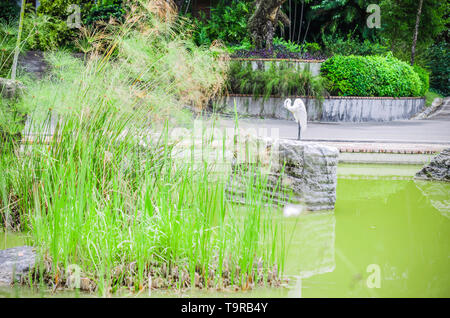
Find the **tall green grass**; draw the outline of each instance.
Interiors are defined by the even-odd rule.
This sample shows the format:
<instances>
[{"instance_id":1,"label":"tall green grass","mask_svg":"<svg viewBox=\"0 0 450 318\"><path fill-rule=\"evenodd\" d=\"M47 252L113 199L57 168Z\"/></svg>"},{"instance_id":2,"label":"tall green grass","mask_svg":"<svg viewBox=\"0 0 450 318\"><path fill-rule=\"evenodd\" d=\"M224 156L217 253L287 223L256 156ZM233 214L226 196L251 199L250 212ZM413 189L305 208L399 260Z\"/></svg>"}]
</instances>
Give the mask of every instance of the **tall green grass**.
<instances>
[{"instance_id":1,"label":"tall green grass","mask_svg":"<svg viewBox=\"0 0 450 318\"><path fill-rule=\"evenodd\" d=\"M243 205L234 204L227 193L228 174L215 172L212 164L195 158L181 159L173 155L174 144L169 137L170 130L180 117L185 123L190 118L181 110L184 104L200 105L219 89L224 67L210 50L196 47L185 37L164 28L156 28L157 22L149 22L148 32L132 30L119 34L104 56L93 56L86 63L62 52L50 54L46 58L53 68L49 77L42 82L28 83L28 91L19 102L31 109L23 144L0 156L0 215L3 225L31 232L40 257L36 270L29 278L29 283L52 284L55 289L68 283L71 265L80 266L82 273L82 288L107 295L123 287L138 291L145 288L228 287L250 288L258 284L276 283L283 268L283 230L271 217L272 207L263 200L262 192L266 191L264 177L253 174L247 178Z\"/></svg>"}]
</instances>

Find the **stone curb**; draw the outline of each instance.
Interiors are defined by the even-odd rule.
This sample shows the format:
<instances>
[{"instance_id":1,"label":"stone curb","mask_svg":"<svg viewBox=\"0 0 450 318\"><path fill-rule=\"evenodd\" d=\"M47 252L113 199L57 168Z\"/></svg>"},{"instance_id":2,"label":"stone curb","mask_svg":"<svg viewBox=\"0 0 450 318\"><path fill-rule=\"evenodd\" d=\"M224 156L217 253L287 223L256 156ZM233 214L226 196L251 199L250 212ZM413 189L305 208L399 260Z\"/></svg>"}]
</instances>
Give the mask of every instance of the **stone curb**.
<instances>
[{"instance_id":1,"label":"stone curb","mask_svg":"<svg viewBox=\"0 0 450 318\"><path fill-rule=\"evenodd\" d=\"M379 153L402 154L436 154L440 152L449 147L449 145L439 144L434 145L418 144L384 143L370 143L348 142L344 143L334 142L325 142L317 141L316 143L324 145L336 147L342 153Z\"/></svg>"}]
</instances>

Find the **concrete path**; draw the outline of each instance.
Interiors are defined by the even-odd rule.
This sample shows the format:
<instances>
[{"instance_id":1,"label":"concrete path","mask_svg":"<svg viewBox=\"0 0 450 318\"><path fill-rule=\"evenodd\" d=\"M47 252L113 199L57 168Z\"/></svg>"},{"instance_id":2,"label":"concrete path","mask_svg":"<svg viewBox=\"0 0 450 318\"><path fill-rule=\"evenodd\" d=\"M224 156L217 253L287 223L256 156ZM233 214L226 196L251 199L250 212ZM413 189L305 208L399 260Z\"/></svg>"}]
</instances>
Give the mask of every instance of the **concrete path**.
<instances>
[{"instance_id":1,"label":"concrete path","mask_svg":"<svg viewBox=\"0 0 450 318\"><path fill-rule=\"evenodd\" d=\"M301 138L305 141L350 142L382 143L423 144L439 144L450 145L450 121L435 119L437 120L426 120L382 122L352 123L308 123L308 128ZM279 137L293 139L297 138L297 124L293 121L266 119L246 119L242 118L239 122L240 128L252 128L257 130L259 134L264 134L266 128L269 136L273 133L278 133ZM227 127L235 127L234 119L220 119L220 126Z\"/></svg>"},{"instance_id":2,"label":"concrete path","mask_svg":"<svg viewBox=\"0 0 450 318\"><path fill-rule=\"evenodd\" d=\"M380 163L403 164L413 164L422 165L430 162L434 155L450 147L450 119L447 115L448 108L442 108L432 120L425 120L382 122L352 123L308 123L308 128L301 138L306 142L312 142L337 147L340 152L339 161L349 163ZM297 124L293 121L266 119L253 119L243 118L239 120L239 128L251 128L260 135L269 137L297 139ZM221 118L219 122L219 126L231 128L235 126L234 120Z\"/></svg>"},{"instance_id":3,"label":"concrete path","mask_svg":"<svg viewBox=\"0 0 450 318\"><path fill-rule=\"evenodd\" d=\"M448 121L448 122L450 126L450 98L446 98L443 100L443 104L435 113L431 114L427 120L433 120Z\"/></svg>"}]
</instances>

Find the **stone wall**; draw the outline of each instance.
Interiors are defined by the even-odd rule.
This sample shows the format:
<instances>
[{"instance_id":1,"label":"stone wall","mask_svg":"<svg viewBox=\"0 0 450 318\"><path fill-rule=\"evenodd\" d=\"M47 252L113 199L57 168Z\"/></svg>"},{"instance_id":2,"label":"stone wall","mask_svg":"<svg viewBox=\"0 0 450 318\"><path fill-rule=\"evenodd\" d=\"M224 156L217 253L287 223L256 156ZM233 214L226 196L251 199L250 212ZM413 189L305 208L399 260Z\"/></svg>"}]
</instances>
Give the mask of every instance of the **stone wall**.
<instances>
[{"instance_id":1,"label":"stone wall","mask_svg":"<svg viewBox=\"0 0 450 318\"><path fill-rule=\"evenodd\" d=\"M312 98L302 98L305 103L308 114L308 120L312 121L337 122L361 122L376 121L378 122L409 119L425 107L425 99L412 97L411 98L357 97L330 97L325 99L321 102ZM285 98L275 97L271 97L267 99L241 95L231 95L216 101L214 106L219 112L230 113L234 113L235 104L238 114L246 116L255 116L264 118L287 119L292 119L292 115L283 106ZM289 97L294 99L297 97Z\"/></svg>"}]
</instances>

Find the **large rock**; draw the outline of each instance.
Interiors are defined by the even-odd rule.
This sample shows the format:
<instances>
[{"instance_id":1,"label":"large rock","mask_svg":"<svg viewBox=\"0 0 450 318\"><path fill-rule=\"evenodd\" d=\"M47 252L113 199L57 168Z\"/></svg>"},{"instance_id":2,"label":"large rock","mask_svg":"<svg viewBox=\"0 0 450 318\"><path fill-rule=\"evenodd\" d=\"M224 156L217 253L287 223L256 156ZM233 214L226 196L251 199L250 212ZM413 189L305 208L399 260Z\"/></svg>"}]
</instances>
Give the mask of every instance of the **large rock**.
<instances>
[{"instance_id":1,"label":"large rock","mask_svg":"<svg viewBox=\"0 0 450 318\"><path fill-rule=\"evenodd\" d=\"M430 163L426 165L414 176L418 179L433 180L450 182L450 148L447 148L438 155L432 159Z\"/></svg>"},{"instance_id":2,"label":"large rock","mask_svg":"<svg viewBox=\"0 0 450 318\"><path fill-rule=\"evenodd\" d=\"M22 93L25 88L23 84L18 81L14 81L10 79L0 78L0 95L5 98L12 98Z\"/></svg>"},{"instance_id":3,"label":"large rock","mask_svg":"<svg viewBox=\"0 0 450 318\"><path fill-rule=\"evenodd\" d=\"M22 278L27 275L30 270L34 267L35 263L36 255L32 247L26 246L17 247L11 248L4 250L0 250L0 284L10 284L16 281L21 281Z\"/></svg>"},{"instance_id":4,"label":"large rock","mask_svg":"<svg viewBox=\"0 0 450 318\"><path fill-rule=\"evenodd\" d=\"M262 173L268 176L268 189L265 199L271 199L273 203L285 203L289 199L291 203L301 205L310 211L334 209L336 198L338 152L337 148L302 142L295 140L282 139L272 140L268 138L258 140L269 153L270 160L261 160L262 169L266 166L268 170ZM233 200L244 203L245 197L247 175L242 172L248 172L248 163L241 162L234 165L230 184L228 190Z\"/></svg>"},{"instance_id":5,"label":"large rock","mask_svg":"<svg viewBox=\"0 0 450 318\"><path fill-rule=\"evenodd\" d=\"M42 79L46 73L50 68L44 57L44 53L39 51L28 51L19 55L18 64L19 68L25 72L29 74L33 74L37 79Z\"/></svg>"}]
</instances>

